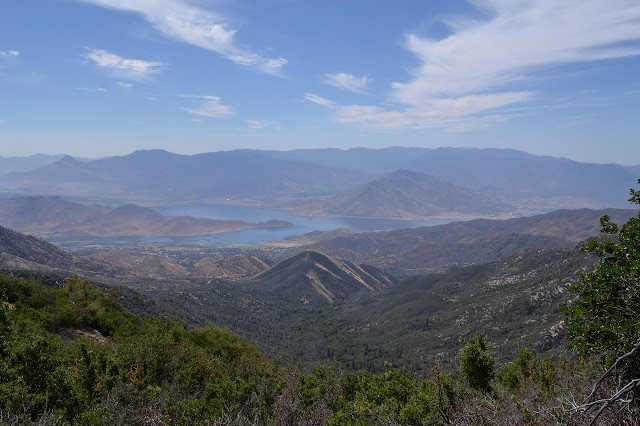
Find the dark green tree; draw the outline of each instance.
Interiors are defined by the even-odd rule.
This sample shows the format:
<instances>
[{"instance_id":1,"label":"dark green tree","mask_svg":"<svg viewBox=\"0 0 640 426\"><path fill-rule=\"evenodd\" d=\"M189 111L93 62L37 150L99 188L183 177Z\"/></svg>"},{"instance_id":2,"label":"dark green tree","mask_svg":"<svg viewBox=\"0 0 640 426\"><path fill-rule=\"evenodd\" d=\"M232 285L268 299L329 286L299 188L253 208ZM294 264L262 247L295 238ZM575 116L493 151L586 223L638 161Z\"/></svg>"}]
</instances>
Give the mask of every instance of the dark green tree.
<instances>
[{"instance_id":1,"label":"dark green tree","mask_svg":"<svg viewBox=\"0 0 640 426\"><path fill-rule=\"evenodd\" d=\"M570 287L570 291L579 294L578 300L569 306L563 307L567 315L567 336L571 341L571 348L582 355L596 354L601 356L609 366L621 355L629 352L639 343L640 335L640 213L621 226L614 223L606 215L601 218L601 232L607 236L605 239L593 239L582 248L583 251L594 253L600 260L598 267L593 273L584 274L578 283ZM637 376L640 371L640 359L628 359L626 363L626 375ZM630 189L630 204L640 204L640 190Z\"/></svg>"},{"instance_id":2,"label":"dark green tree","mask_svg":"<svg viewBox=\"0 0 640 426\"><path fill-rule=\"evenodd\" d=\"M466 345L461 354L461 365L462 377L468 382L471 387L487 392L491 391L491 381L494 375L495 358L491 357L487 352L494 346L486 341L485 333L479 332L469 340Z\"/></svg>"}]
</instances>

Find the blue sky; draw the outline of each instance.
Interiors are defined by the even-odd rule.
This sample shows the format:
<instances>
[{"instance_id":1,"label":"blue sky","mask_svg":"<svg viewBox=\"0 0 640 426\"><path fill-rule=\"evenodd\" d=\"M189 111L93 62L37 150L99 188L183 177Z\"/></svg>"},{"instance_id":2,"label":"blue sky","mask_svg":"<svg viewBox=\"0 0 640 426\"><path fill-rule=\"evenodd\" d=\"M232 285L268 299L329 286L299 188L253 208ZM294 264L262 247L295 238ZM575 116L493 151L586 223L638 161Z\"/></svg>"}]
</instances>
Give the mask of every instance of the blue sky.
<instances>
[{"instance_id":1,"label":"blue sky","mask_svg":"<svg viewBox=\"0 0 640 426\"><path fill-rule=\"evenodd\" d=\"M280 149L331 147L445 146L514 148L537 154L567 157L581 161L640 164L640 3L636 0L498 0L446 1L320 0L11 0L0 3L0 156L19 156L42 152L94 157L126 154L138 149L160 148L186 154L241 148Z\"/></svg>"}]
</instances>

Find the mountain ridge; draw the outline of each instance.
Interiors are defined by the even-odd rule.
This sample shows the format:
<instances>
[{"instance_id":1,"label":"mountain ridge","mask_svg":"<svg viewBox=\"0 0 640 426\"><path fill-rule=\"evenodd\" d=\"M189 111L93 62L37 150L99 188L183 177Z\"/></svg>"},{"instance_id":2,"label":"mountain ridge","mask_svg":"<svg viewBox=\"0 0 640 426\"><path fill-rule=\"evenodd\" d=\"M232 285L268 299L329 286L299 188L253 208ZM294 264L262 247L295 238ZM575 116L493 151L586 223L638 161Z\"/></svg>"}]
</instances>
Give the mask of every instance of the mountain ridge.
<instances>
[{"instance_id":1,"label":"mountain ridge","mask_svg":"<svg viewBox=\"0 0 640 426\"><path fill-rule=\"evenodd\" d=\"M350 187L364 179L361 173L273 158L263 155L258 151L223 151L191 155L180 155L161 150L140 150L125 156L116 156L78 164L67 157L30 172L15 172L0 176L0 182L8 193L29 193L33 195L56 193L61 195L110 199L142 200L149 199L176 202L221 197L249 197L266 198L275 196L306 195L331 193Z\"/></svg>"},{"instance_id":2,"label":"mountain ridge","mask_svg":"<svg viewBox=\"0 0 640 426\"><path fill-rule=\"evenodd\" d=\"M421 173L400 169L384 177L362 185L352 191L307 204L298 205L291 210L296 214L305 215L322 215L350 217L397 218L408 219L473 215L498 215L512 211L513 207L507 204L479 194L466 188L451 184L441 179Z\"/></svg>"},{"instance_id":3,"label":"mountain ridge","mask_svg":"<svg viewBox=\"0 0 640 426\"><path fill-rule=\"evenodd\" d=\"M329 231L319 231L273 243L265 246L289 248L287 254L309 249L316 250L354 262L366 263L398 276L406 276L408 270L411 274L442 272L455 268L475 263L494 261L526 248L572 248L581 241L599 235L601 217L606 214L616 223L623 223L636 214L638 210L628 209L613 209L593 210L589 209L569 210L565 209L527 217L504 219L476 219L433 226L385 231L368 231L354 232L344 229Z\"/></svg>"},{"instance_id":4,"label":"mountain ridge","mask_svg":"<svg viewBox=\"0 0 640 426\"><path fill-rule=\"evenodd\" d=\"M161 150L142 150L126 155L88 161L83 163L64 158L35 170L0 174L0 186L5 194L51 194L109 200L178 202L212 200L231 202L249 202L265 206L293 199L343 194L359 185L381 178L384 174L399 169L428 174L516 207L523 214L562 208L583 208L626 207L626 189L636 183L639 167L614 164L583 163L563 158L534 155L512 149L478 148L413 148L393 147L384 149L355 148L347 150L333 149L319 149L284 151L243 150L223 151L191 155L180 155Z\"/></svg>"},{"instance_id":5,"label":"mountain ridge","mask_svg":"<svg viewBox=\"0 0 640 426\"><path fill-rule=\"evenodd\" d=\"M322 302L334 303L337 299L342 299L362 291L373 293L379 292L396 281L395 277L388 275L375 268L331 257L314 250L306 250L277 264L253 277L251 281L254 285L274 291L281 292L300 301L305 304L316 304Z\"/></svg>"}]
</instances>

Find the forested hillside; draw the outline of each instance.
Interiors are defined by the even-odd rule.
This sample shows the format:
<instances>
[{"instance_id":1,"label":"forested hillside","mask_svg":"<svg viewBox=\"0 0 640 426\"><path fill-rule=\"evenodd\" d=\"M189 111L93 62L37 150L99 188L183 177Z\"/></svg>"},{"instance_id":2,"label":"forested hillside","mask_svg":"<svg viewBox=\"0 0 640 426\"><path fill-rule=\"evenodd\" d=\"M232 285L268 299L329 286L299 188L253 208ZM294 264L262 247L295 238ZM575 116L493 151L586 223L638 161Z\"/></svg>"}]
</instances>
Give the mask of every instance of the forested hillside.
<instances>
[{"instance_id":1,"label":"forested hillside","mask_svg":"<svg viewBox=\"0 0 640 426\"><path fill-rule=\"evenodd\" d=\"M114 292L101 290L84 280L70 279L64 288L50 288L33 279L23 279L0 275L0 421L4 424L356 424L380 423L401 424L521 424L531 422L583 424L593 418L593 413L585 414L571 405L568 398L584 399L597 375L598 366L576 361L538 357L525 349L510 363L500 367L494 381L494 362L484 336L479 334L468 340L460 359L460 368L440 369L437 364L426 375L414 376L387 363L385 373L343 372L335 366L318 366L308 373L280 364L262 355L256 347L213 325L191 331L181 323L149 317L142 318L123 311ZM600 416L600 420L612 422L630 418L633 412L620 414L612 411Z\"/></svg>"}]
</instances>

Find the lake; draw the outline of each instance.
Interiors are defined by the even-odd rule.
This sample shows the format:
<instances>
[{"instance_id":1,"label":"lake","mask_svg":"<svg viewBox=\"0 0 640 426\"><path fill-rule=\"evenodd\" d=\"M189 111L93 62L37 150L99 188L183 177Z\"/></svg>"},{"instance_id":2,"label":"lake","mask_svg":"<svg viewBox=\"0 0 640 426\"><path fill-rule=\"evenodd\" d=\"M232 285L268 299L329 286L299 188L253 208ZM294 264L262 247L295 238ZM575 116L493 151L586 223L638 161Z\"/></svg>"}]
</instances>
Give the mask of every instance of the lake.
<instances>
[{"instance_id":1,"label":"lake","mask_svg":"<svg viewBox=\"0 0 640 426\"><path fill-rule=\"evenodd\" d=\"M279 210L272 210L255 207L237 206L197 203L199 204L159 206L153 208L164 216L190 216L198 218L203 218L229 220L240 220L250 222L261 222L274 219L288 221L294 224L290 227L270 229L252 229L241 231L191 237L177 238L166 238L150 237L140 238L139 241L168 242L176 242L184 244L254 244L277 241L294 236L302 235L314 231L326 231L338 228L346 228L354 231L377 230L386 230L438 225L464 219L449 219L441 218L421 220L380 219L368 218L295 216Z\"/></svg>"}]
</instances>

